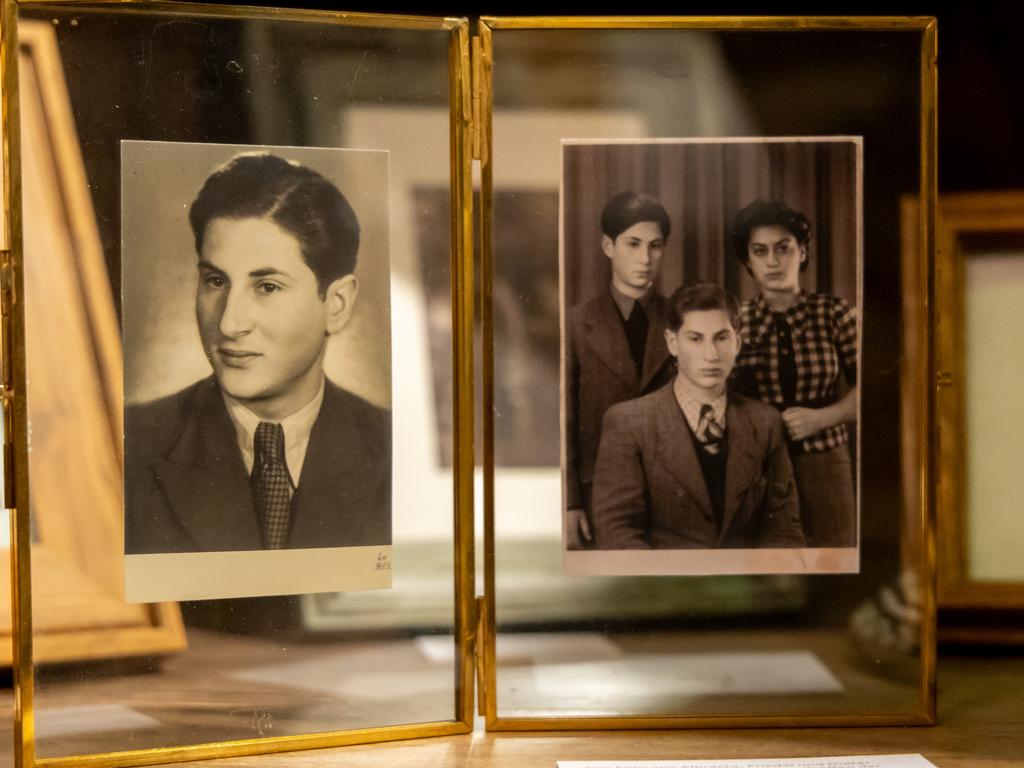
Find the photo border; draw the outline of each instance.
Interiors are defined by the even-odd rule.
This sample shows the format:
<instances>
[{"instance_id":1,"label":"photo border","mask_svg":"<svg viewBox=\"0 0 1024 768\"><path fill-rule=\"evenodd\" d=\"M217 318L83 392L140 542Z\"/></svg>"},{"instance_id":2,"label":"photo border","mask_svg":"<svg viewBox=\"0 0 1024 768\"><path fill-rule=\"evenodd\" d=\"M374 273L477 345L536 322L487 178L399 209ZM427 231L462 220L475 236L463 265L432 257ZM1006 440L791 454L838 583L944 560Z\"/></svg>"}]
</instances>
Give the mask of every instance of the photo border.
<instances>
[{"instance_id":1,"label":"photo border","mask_svg":"<svg viewBox=\"0 0 1024 768\"><path fill-rule=\"evenodd\" d=\"M353 202L361 230L354 273L360 281L353 315L329 345L340 343L344 349L328 349L323 366L326 384L367 399L366 385L357 393L329 375L345 350L358 352L358 369L367 378L385 380L386 390L372 394L390 420L393 385L391 323L392 269L390 263L390 159L388 151L329 147L121 140L121 319L125 376L125 437L123 446L126 468L131 465L133 423L128 414L209 380L212 373L195 328L194 293L180 284L186 273L194 274L195 249L187 218L188 206L210 175L237 157L268 154L301 164L323 176ZM391 585L394 469L388 478L388 541L370 545L215 551L124 552L125 595L128 603L195 600L389 589ZM175 350L184 342L191 351L171 354L176 369L186 367L191 376L179 377L132 374L131 355L134 350L144 359L166 359L166 340L128 329L141 314L164 330L187 331L188 339L177 339ZM194 188L168 183L163 186L171 204L159 212L138 201L149 198L138 189L163 178L167 166L186 168L197 183ZM361 341L368 331L379 332L382 326L369 315L384 315L387 334L383 359ZM132 402L134 389L150 390L149 378L158 381L163 389L152 399ZM395 442L392 424L385 452L392 468ZM128 526L129 484L125 475L125 522ZM323 452L335 451L341 446L324 444ZM162 236L153 236L152 227L164 227ZM171 270L179 279L158 279ZM372 211L371 221L357 212ZM342 518L346 510L339 504L337 514ZM160 286L176 286L172 293Z\"/></svg>"},{"instance_id":2,"label":"photo border","mask_svg":"<svg viewBox=\"0 0 1024 768\"><path fill-rule=\"evenodd\" d=\"M848 426L854 441L854 476L856 516L856 544L852 547L808 547L785 549L759 548L733 549L569 550L566 545L567 527L563 524L563 562L566 574L594 576L644 576L774 574L854 574L860 572L861 518L861 414L863 406L861 387L863 368L861 361L864 343L863 278L863 164L863 136L751 136L631 139L562 139L562 175L559 199L559 270L561 321L561 380L560 416L562 487L562 515L566 515L567 419L565 372L569 308L566 303L566 284L567 256L565 244L565 152L566 148L608 145L629 147L689 145L852 144L854 148L853 198L856 244L854 248L857 322L857 420ZM723 261L728 261L728 243L724 244Z\"/></svg>"}]
</instances>

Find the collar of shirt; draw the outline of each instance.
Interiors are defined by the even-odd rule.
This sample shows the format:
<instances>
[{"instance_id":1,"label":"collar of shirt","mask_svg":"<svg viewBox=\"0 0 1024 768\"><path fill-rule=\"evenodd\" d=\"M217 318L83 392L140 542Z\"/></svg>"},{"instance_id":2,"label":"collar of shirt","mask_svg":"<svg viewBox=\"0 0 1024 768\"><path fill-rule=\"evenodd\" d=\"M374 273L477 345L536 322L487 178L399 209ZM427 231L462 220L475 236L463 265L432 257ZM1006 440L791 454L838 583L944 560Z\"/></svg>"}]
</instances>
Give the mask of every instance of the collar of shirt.
<instances>
[{"instance_id":1,"label":"collar of shirt","mask_svg":"<svg viewBox=\"0 0 1024 768\"><path fill-rule=\"evenodd\" d=\"M644 310L648 312L654 292L654 288L653 284L647 288L643 295L638 299L627 296L617 289L613 282L610 286L611 295L623 319L627 321L634 305L638 300Z\"/></svg>"},{"instance_id":2,"label":"collar of shirt","mask_svg":"<svg viewBox=\"0 0 1024 768\"><path fill-rule=\"evenodd\" d=\"M753 331L752 339L754 343L760 345L769 337L773 330L775 313L768 304L763 295L759 294L754 301L751 323ZM808 301L806 292L801 289L794 304L782 313L790 327L791 331L795 335L799 334L808 314Z\"/></svg>"},{"instance_id":3,"label":"collar of shirt","mask_svg":"<svg viewBox=\"0 0 1024 768\"><path fill-rule=\"evenodd\" d=\"M677 402L694 434L698 431L700 412L704 404L692 397L683 390L673 387ZM725 424L725 414L727 403L727 392L723 392L711 403L714 420L724 428Z\"/></svg>"},{"instance_id":4,"label":"collar of shirt","mask_svg":"<svg viewBox=\"0 0 1024 768\"><path fill-rule=\"evenodd\" d=\"M293 487L297 488L313 425L320 411L324 397L325 385L323 380L315 397L304 407L279 422L284 430L286 462ZM256 429L261 421L265 421L232 397L223 392L223 397L229 414L235 427L237 440L247 471L251 475L254 463L254 438Z\"/></svg>"}]
</instances>

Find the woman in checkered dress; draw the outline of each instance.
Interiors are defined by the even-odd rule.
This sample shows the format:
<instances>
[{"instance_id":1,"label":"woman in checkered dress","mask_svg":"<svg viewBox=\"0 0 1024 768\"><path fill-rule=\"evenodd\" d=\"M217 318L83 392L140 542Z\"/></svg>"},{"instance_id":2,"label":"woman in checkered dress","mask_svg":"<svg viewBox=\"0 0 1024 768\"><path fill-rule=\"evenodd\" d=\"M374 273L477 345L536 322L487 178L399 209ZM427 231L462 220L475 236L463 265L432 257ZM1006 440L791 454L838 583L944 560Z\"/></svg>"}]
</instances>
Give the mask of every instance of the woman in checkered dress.
<instances>
[{"instance_id":1,"label":"woman in checkered dress","mask_svg":"<svg viewBox=\"0 0 1024 768\"><path fill-rule=\"evenodd\" d=\"M807 268L811 228L806 216L781 202L756 200L738 213L731 232L737 256L761 288L759 295L742 303L740 333L742 345L734 371L733 389L779 408L785 424L807 542L812 547L855 547L857 520L850 449L851 425L856 423L857 401L857 309L847 300L831 295L805 292L800 285L799 274Z\"/></svg>"}]
</instances>

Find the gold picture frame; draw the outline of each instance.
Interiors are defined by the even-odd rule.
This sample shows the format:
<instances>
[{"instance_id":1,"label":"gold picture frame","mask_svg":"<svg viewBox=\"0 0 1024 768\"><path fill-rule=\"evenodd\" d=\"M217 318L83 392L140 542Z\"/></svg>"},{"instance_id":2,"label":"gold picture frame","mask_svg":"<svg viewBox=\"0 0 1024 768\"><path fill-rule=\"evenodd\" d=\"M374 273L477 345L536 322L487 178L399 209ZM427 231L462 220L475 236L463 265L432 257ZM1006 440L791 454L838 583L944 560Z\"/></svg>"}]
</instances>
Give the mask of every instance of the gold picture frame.
<instances>
[{"instance_id":1,"label":"gold picture frame","mask_svg":"<svg viewBox=\"0 0 1024 768\"><path fill-rule=\"evenodd\" d=\"M976 547L979 539L1016 540L993 516L1003 507L999 500L972 495L969 480L972 460L983 461L985 456L977 441L977 424L971 422L971 411L983 394L970 395L990 369L971 367L983 364L970 359L976 348L969 345L968 336L985 352L973 324L981 306L998 307L991 294L972 295L972 291L985 291L986 283L973 283L970 269L987 255L1001 252L1018 253L1024 240L1024 192L1000 191L940 195L936 220L937 271L936 308L938 315L938 417L939 421L938 474L938 603L940 610L940 639L944 641L1005 643L1024 642L1024 629L1020 617L1024 609L1024 580L1005 575L1005 571L979 573L974 559L996 562L998 558ZM986 281L989 289L995 281L1013 290L1012 276L995 275ZM1006 498L1005 505L1010 509L1017 499ZM1016 423L1011 415L1003 414L1002 420Z\"/></svg>"},{"instance_id":2,"label":"gold picture frame","mask_svg":"<svg viewBox=\"0 0 1024 768\"><path fill-rule=\"evenodd\" d=\"M518 126L522 132L530 115L528 96L540 91L545 97L537 100L547 110L560 105L557 97L542 90L540 80L558 81L557 67L563 64L573 77L561 77L572 91L561 94L567 105L585 115L593 114L590 99L608 98L625 112L618 123L642 131L628 109L630 90L643 94L664 93L668 85L681 90L692 72L701 71L693 62L656 63L660 52L683 47L679 40L669 41L668 34L689 31L708 34L757 33L811 37L815 32L847 34L892 32L914 38L916 78L912 86L920 111L910 110L908 120L918 132L919 163L913 164L913 187L928 202L912 221L917 245L909 256L908 290L929 296L932 265L932 203L935 193L936 26L933 18L737 17L733 18L611 17L548 18L544 17L482 17L479 48L482 178L481 213L481 298L483 377L484 505L484 594L478 645L482 678L481 703L488 731L687 728L816 725L820 726L897 724L924 725L935 722L935 624L934 564L930 557L934 500L929 486L933 471L932 325L927 302L912 308L895 307L895 313L911 311L916 345L897 389L914 394L911 406L916 419L903 426L906 443L919 447L921 453L904 452L903 481L924 491L915 500L904 503L902 488L890 489L888 502L901 508L898 548L903 578L920 590L913 598L921 623L909 628L920 650L919 663L908 676L916 693L907 697L902 711L881 713L879 704L864 702L840 712L825 712L796 697L792 703L754 707L751 699L715 707L696 707L689 713L645 703L639 689L657 682L655 677L631 679L627 670L629 651L620 667L618 651L599 642L614 633L615 624L603 626L604 613L594 612L596 646L590 646L596 660L592 664L566 637L565 648L552 641L552 660L546 668L542 650L536 660L509 652L503 656L498 638L514 636L515 648L524 647L532 632L543 636L549 622L557 627L577 616L571 608L563 607L562 622L550 616L555 610L538 596L534 620L518 626L523 619L503 597L503 587L514 578L512 545L517 542L501 530L521 511L511 490L516 474L506 473L503 488L496 479L501 465L496 453L499 420L507 418L505 410L496 406L497 362L511 347L499 338L502 323L497 284L500 267L495 251L497 233L496 173L504 173L503 182L509 191L528 184L513 151L502 157ZM666 133L625 133L618 136L562 133L563 141L580 139L674 141L676 136L752 136L748 133L717 134L704 126L689 135L679 128L664 128L676 114L665 111L652 118ZM662 48L645 49L638 62L616 57L626 48L639 53L639 37L601 43L600 35L628 31L641 35L656 31L663 35ZM531 484L522 496L532 506L543 506L549 517L553 513L554 485L549 480L544 497ZM641 616L643 610L625 601L641 598L623 584L621 595L608 583L609 600L619 599L622 616ZM565 52L565 59L550 58L550 70L529 73L530 63L543 57L545 48ZM530 694L523 694L532 678L551 677ZM716 49L715 42L701 40L697 46L702 54ZM515 82L524 98L511 101L509 82ZM615 701L618 681L625 680L622 689L629 703ZM537 560L552 558L551 552L537 545ZM575 684L585 693L561 696ZM627 617L625 637L638 628ZM577 664L563 663L559 654L571 654ZM570 587L548 583L549 594ZM539 303L543 295L540 291L523 302ZM898 220L898 197L888 215ZM667 688L649 698L672 698ZM495 84L505 70L514 72L499 85ZM619 69L634 73L634 81L619 75ZM505 109L508 116L500 127L498 110ZM515 250L506 253L507 263L515 264ZM505 100L499 105L492 95L500 90ZM547 431L541 441L554 440L556 433ZM601 665L607 665L609 678L601 678ZM890 233L894 242L899 242L897 226ZM678 642L685 643L690 636L681 631ZM603 700L595 693L586 692L606 690ZM594 671L590 678L583 671L591 667ZM568 675L560 685L557 674ZM786 706L797 706L799 711L787 711ZM515 700L503 709L502 701ZM548 116L538 110L539 121ZM889 395L899 401L899 391ZM562 124L575 125L569 117ZM898 264L893 275L899 280ZM517 225L506 223L511 232ZM613 81L621 92L608 85ZM555 571L546 566L549 577ZM894 269L895 261L884 268Z\"/></svg>"},{"instance_id":3,"label":"gold picture frame","mask_svg":"<svg viewBox=\"0 0 1024 768\"><path fill-rule=\"evenodd\" d=\"M5 477L11 511L12 664L16 690L14 754L17 766L140 765L464 733L472 728L474 602L473 598L472 483L472 397L472 293L465 287L472 282L472 262L466 247L472 232L468 127L470 122L469 23L459 19L207 6L171 2L21 3L14 0L3 3L2 35L3 71L4 232L10 236L3 251L3 371L6 430ZM451 613L454 679L449 680L451 719L421 722L414 717L394 725L333 729L271 737L260 718L252 714L255 737L117 750L72 747L75 752L40 755L36 671L41 662L159 654L184 647L185 634L175 605L120 605L155 630L133 629L123 614L114 618L121 634L84 633L85 647L46 632L50 585L32 572L44 573L60 559L36 542L36 537L60 534L60 518L55 515L44 531L38 519L30 522L29 479L35 476L37 444L30 457L27 425L52 415L27 403L26 347L47 330L22 299L28 293L42 294L24 260L30 237L49 230L35 227L27 236L29 189L21 174L34 168L21 118L30 117L23 101L36 96L29 86L33 74L17 52L37 47L47 33L21 14L29 9L66 22L64 29L79 25L78 13L96 12L157 20L255 20L271 26L321 22L343 30L395 31L435 33L441 55L434 64L444 75L443 99L450 128L447 139L451 216L443 225L451 231L446 257L450 280L453 396L452 439L458 450L450 473L452 550ZM112 422L103 431L92 427L82 434L121 451L120 355L117 324L109 297L111 290L96 240L81 247L92 259L80 293L110 312L94 322L102 326L97 343L102 349L81 350L113 365L115 386L102 397L81 393ZM85 533L65 525L62 540L89 556L97 554L89 542L92 535L119 549L124 533L116 519ZM60 93L63 77L53 49L38 80ZM56 162L76 183L85 184L85 171L62 154ZM74 226L96 229L88 208L76 207L67 213ZM62 602L81 629L83 611L81 592ZM102 570L117 579L119 556L103 557ZM78 151L76 139L65 134L56 148L58 152ZM56 204L61 192L52 188L41 194ZM40 488L53 485L53 476L34 479ZM106 648L95 649L100 638Z\"/></svg>"}]
</instances>

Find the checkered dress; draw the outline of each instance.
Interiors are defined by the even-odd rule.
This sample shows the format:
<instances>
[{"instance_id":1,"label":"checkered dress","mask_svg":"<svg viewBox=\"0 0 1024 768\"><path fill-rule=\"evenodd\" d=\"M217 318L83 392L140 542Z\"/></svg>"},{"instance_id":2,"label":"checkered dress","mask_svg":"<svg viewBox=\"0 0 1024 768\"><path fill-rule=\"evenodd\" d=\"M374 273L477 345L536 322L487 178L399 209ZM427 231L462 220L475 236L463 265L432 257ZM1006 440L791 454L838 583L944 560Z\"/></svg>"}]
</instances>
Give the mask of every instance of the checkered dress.
<instances>
[{"instance_id":1,"label":"checkered dress","mask_svg":"<svg viewBox=\"0 0 1024 768\"><path fill-rule=\"evenodd\" d=\"M762 295L742 303L740 315L740 334L742 343L730 384L734 390L782 409L791 406L820 408L838 401L842 377L851 385L856 383L857 357L857 318L855 306L844 299L825 294L807 294L801 291L795 304L784 313L790 328L797 375L794 403L785 403L779 374L778 335L771 310ZM797 449L806 452L821 452L846 443L849 439L848 425L840 424L821 431L801 441Z\"/></svg>"}]
</instances>

